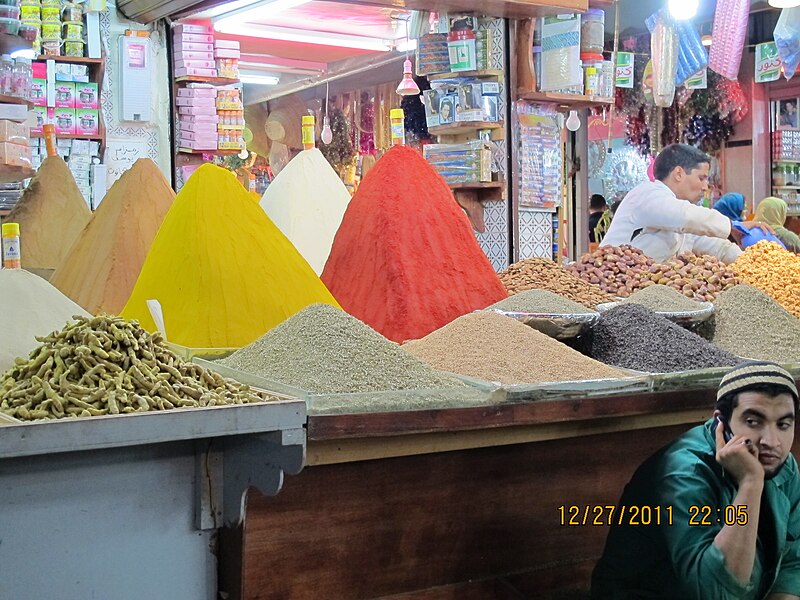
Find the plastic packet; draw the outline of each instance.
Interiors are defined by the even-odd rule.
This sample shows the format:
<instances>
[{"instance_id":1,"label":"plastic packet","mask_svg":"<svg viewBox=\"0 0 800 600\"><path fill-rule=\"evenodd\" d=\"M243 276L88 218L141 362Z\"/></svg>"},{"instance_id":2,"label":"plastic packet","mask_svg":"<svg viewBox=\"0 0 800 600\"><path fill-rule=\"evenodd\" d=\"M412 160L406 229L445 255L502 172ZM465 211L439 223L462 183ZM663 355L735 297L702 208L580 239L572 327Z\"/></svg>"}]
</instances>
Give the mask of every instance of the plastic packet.
<instances>
[{"instance_id":1,"label":"plastic packet","mask_svg":"<svg viewBox=\"0 0 800 600\"><path fill-rule=\"evenodd\" d=\"M794 75L800 62L800 7L783 9L774 30L774 40L778 50L783 66L783 71L784 77L788 80Z\"/></svg>"},{"instance_id":2,"label":"plastic packet","mask_svg":"<svg viewBox=\"0 0 800 600\"><path fill-rule=\"evenodd\" d=\"M653 95L655 105L659 107L668 107L672 105L675 93L678 56L678 35L674 26L664 10L660 10L646 19L646 24L651 34L651 52L653 71Z\"/></svg>"},{"instance_id":3,"label":"plastic packet","mask_svg":"<svg viewBox=\"0 0 800 600\"><path fill-rule=\"evenodd\" d=\"M750 0L718 0L715 12L712 34L713 42L710 52L708 66L717 73L729 79L737 79L747 29L750 4Z\"/></svg>"},{"instance_id":4,"label":"plastic packet","mask_svg":"<svg viewBox=\"0 0 800 600\"><path fill-rule=\"evenodd\" d=\"M708 65L708 55L705 48L702 44L701 38L697 30L689 20L675 21L675 27L679 37L678 62L676 77L676 85L680 86L693 75Z\"/></svg>"}]
</instances>

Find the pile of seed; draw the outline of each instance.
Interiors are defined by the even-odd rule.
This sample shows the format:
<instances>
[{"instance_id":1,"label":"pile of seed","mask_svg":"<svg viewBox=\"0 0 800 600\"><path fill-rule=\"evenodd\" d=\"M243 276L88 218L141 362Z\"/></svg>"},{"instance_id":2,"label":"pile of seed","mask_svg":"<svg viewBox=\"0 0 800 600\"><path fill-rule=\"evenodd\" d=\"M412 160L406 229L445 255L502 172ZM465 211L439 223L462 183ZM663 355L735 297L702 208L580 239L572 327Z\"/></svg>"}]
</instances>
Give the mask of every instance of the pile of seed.
<instances>
[{"instance_id":1,"label":"pile of seed","mask_svg":"<svg viewBox=\"0 0 800 600\"><path fill-rule=\"evenodd\" d=\"M584 314L593 312L582 305L551 291L538 289L532 289L514 295L490 306L489 309L497 309L509 312L554 314Z\"/></svg>"},{"instance_id":2,"label":"pile of seed","mask_svg":"<svg viewBox=\"0 0 800 600\"><path fill-rule=\"evenodd\" d=\"M675 257L668 259L665 263L651 265L639 286L643 288L653 284L666 285L678 291L688 298L693 298L700 301L713 301L719 293L736 285L738 281L732 268L725 264L716 257L709 255L697 255L691 252L685 252Z\"/></svg>"},{"instance_id":3,"label":"pile of seed","mask_svg":"<svg viewBox=\"0 0 800 600\"><path fill-rule=\"evenodd\" d=\"M292 386L320 394L432 388L464 387L461 382L434 370L357 319L330 305L313 304L276 327L254 342L222 360L221 364Z\"/></svg>"},{"instance_id":4,"label":"pile of seed","mask_svg":"<svg viewBox=\"0 0 800 600\"><path fill-rule=\"evenodd\" d=\"M691 299L674 289L665 285L655 284L644 288L634 293L628 298L623 301L623 303L633 303L642 305L656 312L684 312L700 310L701 306L699 302Z\"/></svg>"},{"instance_id":5,"label":"pile of seed","mask_svg":"<svg viewBox=\"0 0 800 600\"><path fill-rule=\"evenodd\" d=\"M747 248L731 266L741 281L751 284L766 293L774 299L793 315L800 317L800 257L774 243L766 241L761 241L756 244Z\"/></svg>"},{"instance_id":6,"label":"pile of seed","mask_svg":"<svg viewBox=\"0 0 800 600\"><path fill-rule=\"evenodd\" d=\"M756 288L747 284L741 284L722 293L715 302L716 311L713 320L713 343L722 348L748 358L767 360L782 363L800 363L800 320L787 311L773 299Z\"/></svg>"},{"instance_id":7,"label":"pile of seed","mask_svg":"<svg viewBox=\"0 0 800 600\"><path fill-rule=\"evenodd\" d=\"M540 258L532 258L520 261L511 265L499 273L499 277L506 288L511 295L532 289L545 289L560 295L592 309L598 304L613 301L614 298L597 287L575 276L551 260Z\"/></svg>"},{"instance_id":8,"label":"pile of seed","mask_svg":"<svg viewBox=\"0 0 800 600\"><path fill-rule=\"evenodd\" d=\"M737 357L716 347L699 336L675 324L645 307L637 304L623 304L603 313L593 332L590 353L591 357L611 365L646 372L671 372L721 366L733 365L740 361Z\"/></svg>"},{"instance_id":9,"label":"pile of seed","mask_svg":"<svg viewBox=\"0 0 800 600\"><path fill-rule=\"evenodd\" d=\"M583 255L575 263L568 265L567 270L582 279L598 286L604 291L613 295L627 297L634 291L640 288L644 275L655 262L636 247L624 245L619 247L611 246L601 246L594 251Z\"/></svg>"},{"instance_id":10,"label":"pile of seed","mask_svg":"<svg viewBox=\"0 0 800 600\"><path fill-rule=\"evenodd\" d=\"M436 368L490 381L497 381L507 384L517 384L624 377L623 373L585 356L563 344L511 318L493 312L478 312L462 316L440 329L419 340L407 342L404 346L408 351Z\"/></svg>"},{"instance_id":11,"label":"pile of seed","mask_svg":"<svg viewBox=\"0 0 800 600\"><path fill-rule=\"evenodd\" d=\"M62 330L37 339L43 344L33 351L28 359L19 358L14 366L0 379L0 411L23 420L50 419L132 413L187 407L198 407L255 402L277 399L252 390L247 386L221 377L194 364L184 362L166 347L158 334L151 335L140 327L137 322L105 315L96 317L77 317Z\"/></svg>"}]
</instances>

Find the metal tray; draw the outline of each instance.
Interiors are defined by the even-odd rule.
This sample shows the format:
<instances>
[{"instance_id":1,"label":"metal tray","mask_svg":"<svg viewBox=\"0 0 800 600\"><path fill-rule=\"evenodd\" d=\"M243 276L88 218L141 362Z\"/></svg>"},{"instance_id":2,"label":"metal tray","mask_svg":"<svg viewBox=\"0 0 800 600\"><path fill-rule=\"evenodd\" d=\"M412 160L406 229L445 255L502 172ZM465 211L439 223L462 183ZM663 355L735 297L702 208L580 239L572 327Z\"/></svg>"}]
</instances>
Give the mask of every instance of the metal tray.
<instances>
[{"instance_id":1,"label":"metal tray","mask_svg":"<svg viewBox=\"0 0 800 600\"><path fill-rule=\"evenodd\" d=\"M393 412L442 408L457 408L492 405L505 401L505 393L499 385L488 382L457 388L433 388L326 394L321 394L291 386L210 361L195 357L193 362L203 367L214 371L225 377L262 389L267 389L298 397L306 401L308 408L308 413L312 415Z\"/></svg>"},{"instance_id":2,"label":"metal tray","mask_svg":"<svg viewBox=\"0 0 800 600\"><path fill-rule=\"evenodd\" d=\"M529 313L504 311L500 309L486 309L478 312L494 312L517 320L551 337L559 340L575 338L587 332L600 319L600 314L596 312L566 314L562 313Z\"/></svg>"},{"instance_id":3,"label":"metal tray","mask_svg":"<svg viewBox=\"0 0 800 600\"><path fill-rule=\"evenodd\" d=\"M707 302L698 303L699 309L692 311L680 311L676 312L664 311L653 311L662 316L680 325L690 325L700 323L708 320L714 313L714 307L713 303ZM628 302L619 302L600 303L596 308L601 313L623 304L628 304Z\"/></svg>"},{"instance_id":4,"label":"metal tray","mask_svg":"<svg viewBox=\"0 0 800 600\"><path fill-rule=\"evenodd\" d=\"M183 346L169 341L164 341L168 348L181 358L187 361L191 361L195 357L205 358L211 360L216 360L225 358L241 348L224 347L218 348L196 348Z\"/></svg>"}]
</instances>

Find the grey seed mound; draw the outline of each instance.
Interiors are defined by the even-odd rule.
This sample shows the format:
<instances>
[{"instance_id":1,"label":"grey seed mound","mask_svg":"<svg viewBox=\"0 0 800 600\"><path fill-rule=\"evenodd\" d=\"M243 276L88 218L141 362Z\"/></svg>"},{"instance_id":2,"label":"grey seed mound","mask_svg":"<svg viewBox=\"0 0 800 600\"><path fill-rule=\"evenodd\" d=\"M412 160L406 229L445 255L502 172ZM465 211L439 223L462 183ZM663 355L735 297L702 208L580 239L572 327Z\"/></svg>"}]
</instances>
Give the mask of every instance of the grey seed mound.
<instances>
[{"instance_id":1,"label":"grey seed mound","mask_svg":"<svg viewBox=\"0 0 800 600\"><path fill-rule=\"evenodd\" d=\"M259 339L223 360L220 364L319 394L381 391L429 388L463 388L465 384L433 369L359 320L341 310L325 304L313 304L271 330Z\"/></svg>"},{"instance_id":2,"label":"grey seed mound","mask_svg":"<svg viewBox=\"0 0 800 600\"><path fill-rule=\"evenodd\" d=\"M590 355L594 358L608 364L635 370L655 373L734 365L741 361L737 356L716 347L699 336L675 324L645 307L637 304L623 304L603 313L593 332Z\"/></svg>"},{"instance_id":3,"label":"grey seed mound","mask_svg":"<svg viewBox=\"0 0 800 600\"><path fill-rule=\"evenodd\" d=\"M800 321L769 296L749 284L740 284L723 292L716 300L712 340L717 346L745 357L784 363L800 363Z\"/></svg>"},{"instance_id":4,"label":"grey seed mound","mask_svg":"<svg viewBox=\"0 0 800 600\"><path fill-rule=\"evenodd\" d=\"M661 284L655 284L637 291L622 302L639 304L658 312L683 312L700 310L701 306L699 302L689 298L672 288Z\"/></svg>"},{"instance_id":5,"label":"grey seed mound","mask_svg":"<svg viewBox=\"0 0 800 600\"><path fill-rule=\"evenodd\" d=\"M445 326L418 340L406 342L403 346L411 353L435 367L471 377L508 384L537 383L626 377L624 373L585 356L565 345L514 319L493 312L477 312L462 316Z\"/></svg>"},{"instance_id":6,"label":"grey seed mound","mask_svg":"<svg viewBox=\"0 0 800 600\"><path fill-rule=\"evenodd\" d=\"M582 314L591 313L591 310L580 304L551 291L539 289L532 289L511 296L492 305L487 308L498 309L509 312L566 314Z\"/></svg>"}]
</instances>

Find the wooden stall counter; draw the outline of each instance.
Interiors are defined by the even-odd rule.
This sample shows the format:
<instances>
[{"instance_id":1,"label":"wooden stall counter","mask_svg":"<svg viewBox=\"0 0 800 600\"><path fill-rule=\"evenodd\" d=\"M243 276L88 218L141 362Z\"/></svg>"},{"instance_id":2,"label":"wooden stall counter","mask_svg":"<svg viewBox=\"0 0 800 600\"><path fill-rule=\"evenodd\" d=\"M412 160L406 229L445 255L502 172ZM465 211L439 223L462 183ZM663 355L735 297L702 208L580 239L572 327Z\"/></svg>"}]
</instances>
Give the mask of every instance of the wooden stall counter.
<instances>
[{"instance_id":1,"label":"wooden stall counter","mask_svg":"<svg viewBox=\"0 0 800 600\"><path fill-rule=\"evenodd\" d=\"M603 548L607 527L563 525L559 507L614 504L636 467L651 453L712 414L715 387L696 390L495 405L488 407L351 415L308 416L307 467L299 474L287 480L280 495L270 498L250 491L242 527L222 531L220 549L220 591L232 600L300 599L505 600L525 598L586 598L591 571Z\"/></svg>"}]
</instances>

